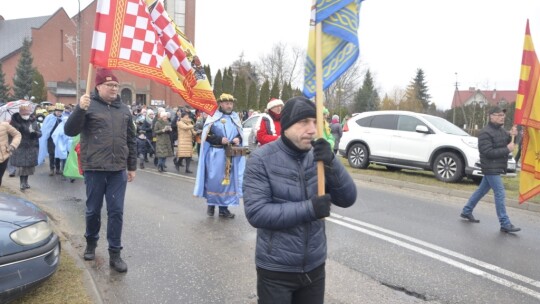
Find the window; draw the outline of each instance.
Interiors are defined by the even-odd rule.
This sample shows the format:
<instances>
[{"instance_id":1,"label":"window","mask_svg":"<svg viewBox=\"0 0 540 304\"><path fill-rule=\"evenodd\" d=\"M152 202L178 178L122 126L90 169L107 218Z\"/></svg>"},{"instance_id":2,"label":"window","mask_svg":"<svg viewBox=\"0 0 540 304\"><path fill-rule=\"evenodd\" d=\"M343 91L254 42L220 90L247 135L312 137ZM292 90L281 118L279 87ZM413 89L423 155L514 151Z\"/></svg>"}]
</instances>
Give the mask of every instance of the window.
<instances>
[{"instance_id":1,"label":"window","mask_svg":"<svg viewBox=\"0 0 540 304\"><path fill-rule=\"evenodd\" d=\"M398 115L374 115L371 124L370 128L378 128L383 129L396 130L397 126Z\"/></svg>"},{"instance_id":2,"label":"window","mask_svg":"<svg viewBox=\"0 0 540 304\"><path fill-rule=\"evenodd\" d=\"M405 115L400 115L399 118L398 124L398 128L396 128L400 131L403 131L416 132L416 126L420 125L424 125L425 127L425 124L423 123L418 119L417 118Z\"/></svg>"}]
</instances>

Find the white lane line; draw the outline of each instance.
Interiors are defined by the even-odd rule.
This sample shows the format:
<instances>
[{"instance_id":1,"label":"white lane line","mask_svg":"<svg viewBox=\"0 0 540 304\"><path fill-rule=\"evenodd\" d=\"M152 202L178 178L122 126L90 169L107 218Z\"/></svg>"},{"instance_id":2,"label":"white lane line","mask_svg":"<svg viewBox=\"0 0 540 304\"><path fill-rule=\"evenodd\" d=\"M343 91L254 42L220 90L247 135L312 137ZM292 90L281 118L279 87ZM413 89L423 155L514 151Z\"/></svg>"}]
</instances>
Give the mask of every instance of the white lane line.
<instances>
[{"instance_id":1,"label":"white lane line","mask_svg":"<svg viewBox=\"0 0 540 304\"><path fill-rule=\"evenodd\" d=\"M540 282L522 275L515 273L499 267L470 257L427 242L396 232L377 226L333 213L332 216L342 220L346 221L378 231L388 234L431 249L476 265L512 278L534 286L540 288Z\"/></svg>"},{"instance_id":2,"label":"white lane line","mask_svg":"<svg viewBox=\"0 0 540 304\"><path fill-rule=\"evenodd\" d=\"M345 217L332 213L332 217L325 218L326 220L351 229L383 240L388 242L408 249L445 263L473 274L487 279L504 286L529 295L540 300L540 293L523 286L473 267L427 250L379 233L359 227L335 218L340 218L344 219ZM385 230L387 229L380 228L376 230ZM395 234L399 235L399 233L390 233ZM366 225L373 226L367 223ZM510 273L512 272L508 271L506 272Z\"/></svg>"}]
</instances>

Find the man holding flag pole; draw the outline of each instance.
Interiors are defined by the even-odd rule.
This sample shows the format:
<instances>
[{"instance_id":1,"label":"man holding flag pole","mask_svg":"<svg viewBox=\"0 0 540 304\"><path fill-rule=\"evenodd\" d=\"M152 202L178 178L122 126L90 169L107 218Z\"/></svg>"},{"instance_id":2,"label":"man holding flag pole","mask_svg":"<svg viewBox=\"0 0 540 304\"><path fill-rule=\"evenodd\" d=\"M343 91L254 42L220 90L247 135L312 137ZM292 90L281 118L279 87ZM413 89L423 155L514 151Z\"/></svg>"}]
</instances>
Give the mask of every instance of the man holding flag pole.
<instances>
[{"instance_id":1,"label":"man holding flag pole","mask_svg":"<svg viewBox=\"0 0 540 304\"><path fill-rule=\"evenodd\" d=\"M87 245L84 254L84 260L94 260L101 223L101 213L104 197L107 204L107 237L111 268L119 272L127 272L127 265L119 255L123 248L121 240L123 224L124 200L127 183L134 180L136 173L136 140L135 127L130 110L121 100L119 94L121 83L112 70L117 69L150 79L168 86L188 103L195 108L212 115L217 107L209 81L202 75L195 76L191 62L196 54L193 47L168 16L161 1L151 0L98 0L88 74L86 94L82 96L65 126L65 135L72 136L80 135L81 163L86 185L86 229L85 236ZM90 91L95 66L102 67L96 72L94 92Z\"/></svg>"},{"instance_id":2,"label":"man holding flag pole","mask_svg":"<svg viewBox=\"0 0 540 304\"><path fill-rule=\"evenodd\" d=\"M251 154L244 173L243 191L246 217L251 225L257 229L255 260L257 268L257 292L260 303L324 303L325 283L325 263L327 253L324 218L329 217L332 204L345 208L352 206L356 200L356 187L351 177L339 160L335 158L329 143L322 136L323 117L322 90L326 88L354 63L359 54L357 37L359 8L361 0L335 1L317 0L312 7L312 17L305 80L304 96L292 98L286 102L281 114L281 136L275 141L264 145ZM307 98L317 95L317 105Z\"/></svg>"}]
</instances>

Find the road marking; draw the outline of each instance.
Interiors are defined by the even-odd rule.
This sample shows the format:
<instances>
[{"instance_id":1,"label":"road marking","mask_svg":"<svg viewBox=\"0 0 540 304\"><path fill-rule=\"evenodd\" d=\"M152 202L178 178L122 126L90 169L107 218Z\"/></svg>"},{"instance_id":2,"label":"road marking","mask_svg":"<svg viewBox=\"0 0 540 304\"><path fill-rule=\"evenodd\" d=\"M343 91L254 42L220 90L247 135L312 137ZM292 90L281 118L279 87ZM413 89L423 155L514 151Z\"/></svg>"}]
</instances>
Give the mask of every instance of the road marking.
<instances>
[{"instance_id":1,"label":"road marking","mask_svg":"<svg viewBox=\"0 0 540 304\"><path fill-rule=\"evenodd\" d=\"M504 275L536 287L540 287L540 282L532 279L512 272L499 267L458 253L426 242L383 228L370 224L350 218L345 217L331 212L331 217L327 217L326 220L334 223L369 235L408 249L440 261L468 272L490 280L504 286L529 295L540 300L540 293L518 284L479 269L430 251L394 238L358 226L363 226L375 230L403 239L460 259L476 265Z\"/></svg>"},{"instance_id":2,"label":"road marking","mask_svg":"<svg viewBox=\"0 0 540 304\"><path fill-rule=\"evenodd\" d=\"M143 172L159 176L163 176L180 178L192 180L195 180L195 177L182 175L178 173L166 172L168 171L162 172L158 172L157 170L149 169L144 170L143 168L144 171L140 170L139 172Z\"/></svg>"}]
</instances>

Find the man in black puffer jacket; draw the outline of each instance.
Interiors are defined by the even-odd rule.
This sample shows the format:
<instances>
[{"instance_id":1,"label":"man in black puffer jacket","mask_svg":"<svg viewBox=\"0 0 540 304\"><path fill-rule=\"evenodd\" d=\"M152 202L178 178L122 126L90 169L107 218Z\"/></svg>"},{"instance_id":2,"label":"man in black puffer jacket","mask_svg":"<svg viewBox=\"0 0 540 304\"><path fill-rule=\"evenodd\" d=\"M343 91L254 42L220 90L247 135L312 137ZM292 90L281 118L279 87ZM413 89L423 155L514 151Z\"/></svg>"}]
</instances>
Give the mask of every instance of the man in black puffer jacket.
<instances>
[{"instance_id":1,"label":"man in black puffer jacket","mask_svg":"<svg viewBox=\"0 0 540 304\"><path fill-rule=\"evenodd\" d=\"M344 208L354 205L357 194L354 182L339 160L335 158L329 143L321 138L313 142L313 138L316 134L316 112L314 103L303 97L295 97L286 102L281 115L281 138L263 146L251 154L246 167L243 184L245 213L250 224L257 229L257 237L255 259L257 270L257 291L260 303L324 303L325 261L327 257L327 247L324 218L329 216L331 203ZM317 196L317 160L323 161L325 169L325 195Z\"/></svg>"},{"instance_id":2,"label":"man in black puffer jacket","mask_svg":"<svg viewBox=\"0 0 540 304\"><path fill-rule=\"evenodd\" d=\"M478 137L478 146L480 154L480 165L484 176L479 186L469 199L467 203L462 210L461 217L475 223L480 222L471 214L477 204L487 193L491 189L493 189L495 200L496 211L498 216L502 232L512 233L522 230L512 224L506 212L505 203L505 189L500 175L506 173L508 158L509 153L514 150L514 144L511 140L511 136L503 127L506 110L496 106L489 110L489 124L481 130ZM511 133L512 137L517 134L517 128L513 127Z\"/></svg>"},{"instance_id":3,"label":"man in black puffer jacket","mask_svg":"<svg viewBox=\"0 0 540 304\"><path fill-rule=\"evenodd\" d=\"M65 134L69 136L75 136L81 133L80 140L81 155L80 159L85 180L87 197L86 204L86 229L85 236L87 244L84 254L84 260L94 260L101 223L101 212L104 196L107 204L107 238L109 246L110 266L118 272L127 272L127 266L120 256L122 248L121 237L123 222L124 200L127 184L135 178L136 164L136 141L135 126L131 112L126 105L122 103L118 94L119 90L119 83L115 75L109 69L97 69L95 81L96 87L94 92L90 97L86 94L81 97L79 103L68 119L64 127Z\"/></svg>"}]
</instances>

